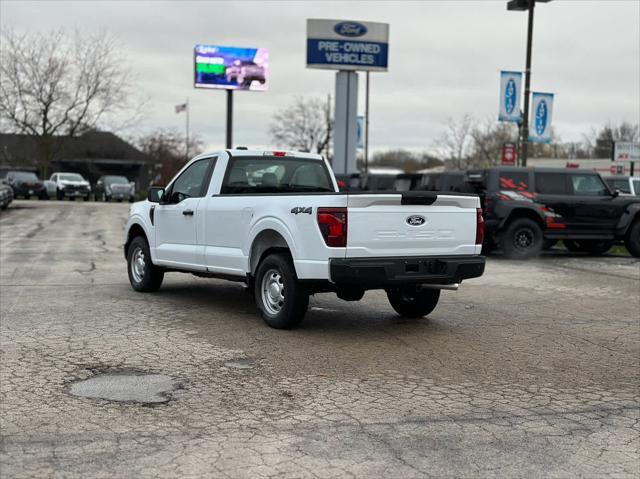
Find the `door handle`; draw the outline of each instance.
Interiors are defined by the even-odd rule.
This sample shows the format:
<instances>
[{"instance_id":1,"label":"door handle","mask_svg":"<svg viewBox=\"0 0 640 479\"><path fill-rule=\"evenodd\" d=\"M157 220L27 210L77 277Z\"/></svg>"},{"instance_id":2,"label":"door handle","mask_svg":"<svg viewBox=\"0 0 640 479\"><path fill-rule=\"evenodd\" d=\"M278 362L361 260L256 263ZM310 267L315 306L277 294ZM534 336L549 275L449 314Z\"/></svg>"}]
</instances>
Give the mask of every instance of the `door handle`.
<instances>
[{"instance_id":1,"label":"door handle","mask_svg":"<svg viewBox=\"0 0 640 479\"><path fill-rule=\"evenodd\" d=\"M183 210L182 213L183 215L188 216L193 216L194 212L193 210Z\"/></svg>"}]
</instances>

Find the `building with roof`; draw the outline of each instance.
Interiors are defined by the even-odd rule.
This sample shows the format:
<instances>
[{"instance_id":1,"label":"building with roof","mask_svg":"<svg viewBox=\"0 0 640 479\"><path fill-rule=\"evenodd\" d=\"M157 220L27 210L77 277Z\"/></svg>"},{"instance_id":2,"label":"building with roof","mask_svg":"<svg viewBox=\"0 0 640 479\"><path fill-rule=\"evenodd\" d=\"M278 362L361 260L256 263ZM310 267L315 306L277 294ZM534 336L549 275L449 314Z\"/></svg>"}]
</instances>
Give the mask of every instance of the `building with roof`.
<instances>
[{"instance_id":1,"label":"building with roof","mask_svg":"<svg viewBox=\"0 0 640 479\"><path fill-rule=\"evenodd\" d=\"M146 190L153 176L154 166L152 159L137 148L111 132L89 131L77 137L61 137L55 138L62 143L48 168L47 175L56 172L78 172L93 184L101 175L123 175L136 184L136 191ZM0 133L0 176L4 176L8 170L27 170L41 173L38 160L40 153L36 137L24 134L8 134Z\"/></svg>"}]
</instances>

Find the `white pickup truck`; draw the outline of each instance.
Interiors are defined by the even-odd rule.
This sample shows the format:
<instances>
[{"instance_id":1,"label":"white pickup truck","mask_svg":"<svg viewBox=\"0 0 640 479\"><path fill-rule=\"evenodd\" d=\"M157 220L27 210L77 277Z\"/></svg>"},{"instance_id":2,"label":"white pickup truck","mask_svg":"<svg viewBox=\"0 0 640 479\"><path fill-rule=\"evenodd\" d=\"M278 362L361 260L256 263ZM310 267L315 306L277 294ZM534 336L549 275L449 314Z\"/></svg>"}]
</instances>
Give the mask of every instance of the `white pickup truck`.
<instances>
[{"instance_id":1,"label":"white pickup truck","mask_svg":"<svg viewBox=\"0 0 640 479\"><path fill-rule=\"evenodd\" d=\"M360 300L368 289L385 289L392 307L402 316L417 317L429 314L436 306L442 289L457 289L461 280L482 276L486 260L480 255L484 228L478 196L425 192L340 192L328 162L322 156L306 153L237 149L199 155L190 161L165 188L150 187L147 200L133 204L127 224L124 249L130 282L134 290L143 292L158 291L165 273L175 271L245 282L254 296L257 306L268 326L279 328L295 327L305 316L310 293L335 292L339 298L351 301Z\"/></svg>"}]
</instances>

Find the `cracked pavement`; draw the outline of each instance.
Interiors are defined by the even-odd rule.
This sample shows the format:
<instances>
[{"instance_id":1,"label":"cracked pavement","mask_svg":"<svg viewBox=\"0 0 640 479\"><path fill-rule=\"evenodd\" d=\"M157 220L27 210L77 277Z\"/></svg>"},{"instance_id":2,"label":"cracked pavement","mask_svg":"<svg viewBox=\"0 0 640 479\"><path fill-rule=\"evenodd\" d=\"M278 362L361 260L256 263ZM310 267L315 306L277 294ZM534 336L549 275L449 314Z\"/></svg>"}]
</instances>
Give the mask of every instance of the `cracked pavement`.
<instances>
[{"instance_id":1,"label":"cracked pavement","mask_svg":"<svg viewBox=\"0 0 640 479\"><path fill-rule=\"evenodd\" d=\"M312 298L305 322L295 331L271 330L262 323L250 297L239 284L171 273L157 294L137 294L129 287L121 245L128 204L16 201L0 217L0 477L231 477L235 478L304 477L639 477L640 465L640 261L626 257L589 258L554 253L526 263L489 258L485 277L465 282L457 292L443 292L439 305L428 319L409 320L396 317L382 292L368 292L361 302L346 303L327 293ZM126 371L165 374L180 384L168 403L148 405L82 398L68 394L69 384L100 373Z\"/></svg>"}]
</instances>

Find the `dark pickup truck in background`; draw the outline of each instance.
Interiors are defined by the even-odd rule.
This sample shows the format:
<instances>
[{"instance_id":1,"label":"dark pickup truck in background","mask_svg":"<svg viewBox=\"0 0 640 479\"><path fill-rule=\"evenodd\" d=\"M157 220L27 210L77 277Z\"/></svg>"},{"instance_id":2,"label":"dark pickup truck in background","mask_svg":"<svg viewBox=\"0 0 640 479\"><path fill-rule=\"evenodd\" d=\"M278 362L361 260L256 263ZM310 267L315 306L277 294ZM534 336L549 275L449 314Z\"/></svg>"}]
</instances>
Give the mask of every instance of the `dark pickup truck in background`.
<instances>
[{"instance_id":1,"label":"dark pickup truck in background","mask_svg":"<svg viewBox=\"0 0 640 479\"><path fill-rule=\"evenodd\" d=\"M486 228L485 250L500 246L508 258L527 258L537 255L543 247L550 247L561 239L569 251L579 251L591 254L603 254L617 241L623 241L631 256L640 257L640 198L620 195L609 187L598 173L584 169L499 167L468 171L465 191L479 194L482 203Z\"/></svg>"}]
</instances>

